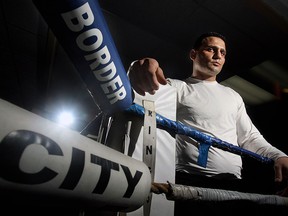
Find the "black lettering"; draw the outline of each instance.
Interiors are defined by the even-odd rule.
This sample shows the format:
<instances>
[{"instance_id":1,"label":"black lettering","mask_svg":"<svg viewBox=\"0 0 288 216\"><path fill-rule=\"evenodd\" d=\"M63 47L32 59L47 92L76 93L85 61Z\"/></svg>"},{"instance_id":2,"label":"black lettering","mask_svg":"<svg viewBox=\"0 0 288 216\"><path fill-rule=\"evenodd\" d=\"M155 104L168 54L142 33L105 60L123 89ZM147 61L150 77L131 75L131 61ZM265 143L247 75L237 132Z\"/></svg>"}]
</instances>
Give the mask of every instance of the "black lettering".
<instances>
[{"instance_id":1,"label":"black lettering","mask_svg":"<svg viewBox=\"0 0 288 216\"><path fill-rule=\"evenodd\" d=\"M128 184L127 190L126 191L123 197L128 198L130 198L134 191L136 186L138 183L143 173L137 170L135 174L134 178L133 178L129 169L129 168L123 165L121 165L122 168L125 174Z\"/></svg>"},{"instance_id":2,"label":"black lettering","mask_svg":"<svg viewBox=\"0 0 288 216\"><path fill-rule=\"evenodd\" d=\"M152 117L153 116L153 112L149 110L148 111L148 116Z\"/></svg>"},{"instance_id":3,"label":"black lettering","mask_svg":"<svg viewBox=\"0 0 288 216\"><path fill-rule=\"evenodd\" d=\"M103 194L109 182L110 177L111 173L111 169L118 171L119 171L119 164L106 159L95 155L91 154L91 163L97 164L101 166L101 171L98 183L92 193Z\"/></svg>"},{"instance_id":4,"label":"black lettering","mask_svg":"<svg viewBox=\"0 0 288 216\"><path fill-rule=\"evenodd\" d=\"M54 178L58 173L46 167L45 167L40 171L36 173L26 173L22 171L19 167L19 163L21 156L23 152L29 145L34 144L41 145L47 149L49 155L64 155L61 149L56 142L41 134L32 131L22 130L18 130L10 133L1 141L0 146L0 175L3 179L14 182L18 183L29 184L38 184L46 182Z\"/></svg>"},{"instance_id":5,"label":"black lettering","mask_svg":"<svg viewBox=\"0 0 288 216\"><path fill-rule=\"evenodd\" d=\"M146 146L146 155L151 154L152 154L152 145L148 146Z\"/></svg>"},{"instance_id":6,"label":"black lettering","mask_svg":"<svg viewBox=\"0 0 288 216\"><path fill-rule=\"evenodd\" d=\"M85 152L81 150L74 148L72 150L72 157L71 162L68 173L65 178L63 182L60 187L60 188L73 190L77 185L80 179L84 169L85 161Z\"/></svg>"}]
</instances>

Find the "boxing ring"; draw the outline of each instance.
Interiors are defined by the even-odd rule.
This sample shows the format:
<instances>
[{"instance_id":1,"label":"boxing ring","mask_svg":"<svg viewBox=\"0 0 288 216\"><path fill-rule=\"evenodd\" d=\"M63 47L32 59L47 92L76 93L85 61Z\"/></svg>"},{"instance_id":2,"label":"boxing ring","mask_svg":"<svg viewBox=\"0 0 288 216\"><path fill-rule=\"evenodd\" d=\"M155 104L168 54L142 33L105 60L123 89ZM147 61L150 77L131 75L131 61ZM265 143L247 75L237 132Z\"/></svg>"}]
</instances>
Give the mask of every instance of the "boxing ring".
<instances>
[{"instance_id":1,"label":"boxing ring","mask_svg":"<svg viewBox=\"0 0 288 216\"><path fill-rule=\"evenodd\" d=\"M263 200L272 205L281 205L288 206L287 198L273 195L266 197L254 194L243 194L231 191L210 190L201 188L189 188L174 184L174 150L173 139L167 131L190 136L201 142L201 153L198 161L199 165L205 166L210 145L240 155L246 155L265 163L271 163L271 160L200 132L175 121L176 94L165 90L173 99L173 105L168 104L161 109L166 111L168 105L174 112L169 119L158 113L157 95L153 96L133 98L133 91L97 1L93 0L33 0L36 6L48 24L76 67L93 99L105 116L114 120L116 115L122 124L112 126L107 135L107 143L97 142L76 132L61 126L4 100L0 99L0 118L2 126L0 132L0 189L12 194L18 191L36 196L59 198L83 209L88 208L97 211L102 210L133 215L158 215L149 208L159 208L159 204L168 208L166 216L173 215L173 202L168 201L182 199L199 200L199 193L203 200L245 199L250 200ZM141 131L147 122L145 115L146 111L151 118L147 129L154 129L153 138L150 132L145 135L146 139L153 141L155 145L150 151L149 146L144 148L137 144L144 136ZM142 100L152 99L153 109L141 106ZM129 137L130 129L138 129L137 138ZM143 161L144 152L149 153L151 160ZM166 200L158 199L161 193L166 194ZM170 156L159 155L159 148ZM135 115L140 124L135 127ZM157 181L169 181L169 184L157 183ZM133 213L145 206L143 212ZM163 165L168 166L167 170L163 170ZM168 97L166 94L158 97ZM165 146L160 145L165 142Z\"/></svg>"}]
</instances>

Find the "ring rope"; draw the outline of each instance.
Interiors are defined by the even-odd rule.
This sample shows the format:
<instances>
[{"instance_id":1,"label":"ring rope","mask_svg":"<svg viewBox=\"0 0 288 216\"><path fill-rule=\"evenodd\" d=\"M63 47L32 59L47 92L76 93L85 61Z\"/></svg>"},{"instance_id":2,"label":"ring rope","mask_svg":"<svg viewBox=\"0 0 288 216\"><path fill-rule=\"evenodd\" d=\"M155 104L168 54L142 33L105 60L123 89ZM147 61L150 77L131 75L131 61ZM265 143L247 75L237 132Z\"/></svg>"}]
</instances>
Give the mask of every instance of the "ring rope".
<instances>
[{"instance_id":1,"label":"ring rope","mask_svg":"<svg viewBox=\"0 0 288 216\"><path fill-rule=\"evenodd\" d=\"M162 183L152 183L151 192L158 194L164 193L168 200L187 201L187 200L192 201L219 201L217 202L226 201L234 201L245 200L253 202L258 204L262 204L282 206L288 206L288 197L285 197L277 195L268 195L253 193L247 193L235 191L218 189L205 188L175 184L169 183L168 184Z\"/></svg>"},{"instance_id":2,"label":"ring rope","mask_svg":"<svg viewBox=\"0 0 288 216\"><path fill-rule=\"evenodd\" d=\"M264 163L273 163L273 160L269 158L260 155L248 150L242 148L221 140L215 137L210 136L199 131L193 128L176 121L171 120L161 115L156 113L156 122L158 127L160 126L164 129L168 131L171 131L177 134L185 135L189 136L193 138L201 143L213 146L230 152L241 156L248 156L257 160ZM125 110L126 112L138 115L139 116L144 117L145 112L143 107L137 104L132 104L130 107Z\"/></svg>"}]
</instances>

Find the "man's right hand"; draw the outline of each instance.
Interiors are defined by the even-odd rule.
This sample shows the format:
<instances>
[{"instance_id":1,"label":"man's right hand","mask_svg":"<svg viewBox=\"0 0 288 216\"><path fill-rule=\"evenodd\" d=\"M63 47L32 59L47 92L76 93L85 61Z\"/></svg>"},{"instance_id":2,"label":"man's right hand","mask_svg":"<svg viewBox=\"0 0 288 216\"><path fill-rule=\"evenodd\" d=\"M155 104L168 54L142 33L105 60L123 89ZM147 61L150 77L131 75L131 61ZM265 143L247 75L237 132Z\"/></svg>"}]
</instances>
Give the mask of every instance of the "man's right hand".
<instances>
[{"instance_id":1,"label":"man's right hand","mask_svg":"<svg viewBox=\"0 0 288 216\"><path fill-rule=\"evenodd\" d=\"M145 92L147 92L152 95L156 94L155 93L159 88L160 84L165 85L167 84L167 81L164 75L162 70L159 66L159 64L155 59L151 58L144 58L140 60L138 60L133 62L129 68L128 72L130 81L133 88L137 93L143 96L145 96Z\"/></svg>"}]
</instances>

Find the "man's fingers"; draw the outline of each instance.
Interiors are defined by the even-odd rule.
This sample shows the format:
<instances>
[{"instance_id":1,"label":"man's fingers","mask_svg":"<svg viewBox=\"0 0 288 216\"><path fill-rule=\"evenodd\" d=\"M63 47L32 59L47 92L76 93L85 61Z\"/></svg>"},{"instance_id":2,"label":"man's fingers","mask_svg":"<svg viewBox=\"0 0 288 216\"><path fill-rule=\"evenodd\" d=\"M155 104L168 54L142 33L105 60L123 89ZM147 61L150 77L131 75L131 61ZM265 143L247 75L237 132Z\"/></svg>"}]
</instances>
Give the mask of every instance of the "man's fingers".
<instances>
[{"instance_id":1,"label":"man's fingers","mask_svg":"<svg viewBox=\"0 0 288 216\"><path fill-rule=\"evenodd\" d=\"M151 88L146 90L151 94L155 94L155 90L158 90L160 86L160 84L164 85L167 84L166 78L165 77L163 71L159 65L159 64L155 59L147 58L148 59L144 59L143 65L148 68L147 69L148 73L147 76L149 84L147 87L147 88Z\"/></svg>"},{"instance_id":2,"label":"man's fingers","mask_svg":"<svg viewBox=\"0 0 288 216\"><path fill-rule=\"evenodd\" d=\"M147 92L152 95L154 95L159 88L161 83L163 85L167 84L164 74L162 70L159 66L159 64L155 59L149 58L145 58L134 62L130 68L130 70L129 75L132 86L137 93L143 96L145 96L145 92Z\"/></svg>"},{"instance_id":3,"label":"man's fingers","mask_svg":"<svg viewBox=\"0 0 288 216\"><path fill-rule=\"evenodd\" d=\"M139 88L136 86L134 86L133 89L140 95L145 96L145 91L144 91L140 88Z\"/></svg>"},{"instance_id":4,"label":"man's fingers","mask_svg":"<svg viewBox=\"0 0 288 216\"><path fill-rule=\"evenodd\" d=\"M274 168L275 174L275 182L281 182L283 178L282 175L282 171L280 167L279 166L275 166Z\"/></svg>"},{"instance_id":5,"label":"man's fingers","mask_svg":"<svg viewBox=\"0 0 288 216\"><path fill-rule=\"evenodd\" d=\"M167 84L167 81L164 75L163 71L159 66L156 72L157 79L160 84L165 85Z\"/></svg>"}]
</instances>

